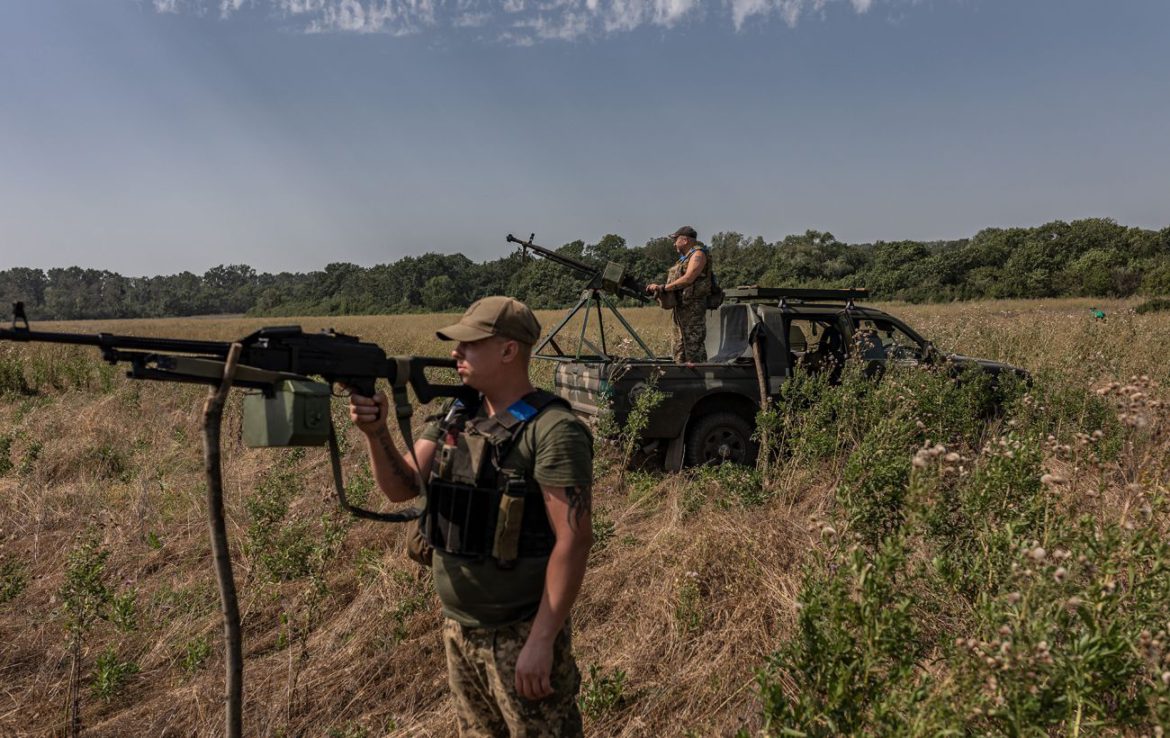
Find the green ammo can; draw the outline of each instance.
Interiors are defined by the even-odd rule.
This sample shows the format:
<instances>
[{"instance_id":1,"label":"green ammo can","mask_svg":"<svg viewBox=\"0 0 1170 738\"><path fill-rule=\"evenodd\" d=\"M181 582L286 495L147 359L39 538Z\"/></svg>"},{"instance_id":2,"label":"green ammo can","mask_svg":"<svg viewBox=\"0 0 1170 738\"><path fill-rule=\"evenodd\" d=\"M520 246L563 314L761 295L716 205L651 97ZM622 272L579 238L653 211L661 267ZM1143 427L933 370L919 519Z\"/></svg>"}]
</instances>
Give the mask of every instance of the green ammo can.
<instances>
[{"instance_id":1,"label":"green ammo can","mask_svg":"<svg viewBox=\"0 0 1170 738\"><path fill-rule=\"evenodd\" d=\"M244 396L243 439L245 444L251 448L266 447L318 446L327 444L331 422L330 403L332 386L323 383L298 380L285 380L278 384L272 397L266 397L261 390L248 390Z\"/></svg>"}]
</instances>

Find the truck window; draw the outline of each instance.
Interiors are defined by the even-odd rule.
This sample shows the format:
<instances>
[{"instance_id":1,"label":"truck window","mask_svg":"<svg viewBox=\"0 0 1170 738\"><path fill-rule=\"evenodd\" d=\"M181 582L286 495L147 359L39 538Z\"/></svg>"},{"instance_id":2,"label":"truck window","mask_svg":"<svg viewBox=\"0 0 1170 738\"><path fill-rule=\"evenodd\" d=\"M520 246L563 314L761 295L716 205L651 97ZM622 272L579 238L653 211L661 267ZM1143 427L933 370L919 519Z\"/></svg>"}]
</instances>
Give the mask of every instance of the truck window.
<instances>
[{"instance_id":1,"label":"truck window","mask_svg":"<svg viewBox=\"0 0 1170 738\"><path fill-rule=\"evenodd\" d=\"M789 349L793 367L803 367L806 371L815 372L826 370L837 372L843 364L845 353L843 336L835 320L829 319L792 317L789 321L788 334Z\"/></svg>"},{"instance_id":2,"label":"truck window","mask_svg":"<svg viewBox=\"0 0 1170 738\"><path fill-rule=\"evenodd\" d=\"M921 358L921 346L911 337L889 321L877 319L854 319L854 343L861 358L870 360L893 359L898 360L917 359Z\"/></svg>"}]
</instances>

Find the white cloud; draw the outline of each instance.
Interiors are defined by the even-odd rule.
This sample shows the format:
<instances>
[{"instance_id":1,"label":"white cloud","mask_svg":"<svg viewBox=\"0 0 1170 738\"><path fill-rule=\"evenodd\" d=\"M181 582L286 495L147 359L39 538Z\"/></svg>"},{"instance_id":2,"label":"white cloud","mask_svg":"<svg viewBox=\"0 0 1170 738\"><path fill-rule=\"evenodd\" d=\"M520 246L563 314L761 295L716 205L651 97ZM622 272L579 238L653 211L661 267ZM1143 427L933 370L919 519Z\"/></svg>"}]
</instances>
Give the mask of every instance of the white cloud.
<instances>
[{"instance_id":1,"label":"white cloud","mask_svg":"<svg viewBox=\"0 0 1170 738\"><path fill-rule=\"evenodd\" d=\"M454 17L453 26L461 28L478 28L486 26L491 19L491 15L487 13L478 12L464 12Z\"/></svg>"},{"instance_id":2,"label":"white cloud","mask_svg":"<svg viewBox=\"0 0 1170 738\"><path fill-rule=\"evenodd\" d=\"M822 18L828 5L847 6L856 14L868 13L877 2L891 3L895 0L523 0L521 0L151 0L158 13L205 13L209 7L218 7L220 17L226 19L252 9L299 22L307 32L378 33L398 35L445 29L475 34L509 44L526 45L540 41L572 41L587 37L596 38L648 28L672 29L703 18L721 19L739 31L747 25L775 17L794 28L808 12Z\"/></svg>"},{"instance_id":3,"label":"white cloud","mask_svg":"<svg viewBox=\"0 0 1170 738\"><path fill-rule=\"evenodd\" d=\"M551 40L570 41L575 40L587 34L590 26L588 16L571 12L555 15L540 15L533 19L519 22L515 27L530 29L539 40Z\"/></svg>"},{"instance_id":4,"label":"white cloud","mask_svg":"<svg viewBox=\"0 0 1170 738\"><path fill-rule=\"evenodd\" d=\"M206 16L209 9L209 3L213 0L151 0L151 4L157 13L178 15L189 14L199 17ZM243 0L230 0L237 3Z\"/></svg>"},{"instance_id":5,"label":"white cloud","mask_svg":"<svg viewBox=\"0 0 1170 738\"><path fill-rule=\"evenodd\" d=\"M338 4L325 8L322 22L325 28L331 28L344 31L361 31L365 29L366 23L365 7L357 0L340 0Z\"/></svg>"},{"instance_id":6,"label":"white cloud","mask_svg":"<svg viewBox=\"0 0 1170 738\"><path fill-rule=\"evenodd\" d=\"M299 15L311 13L320 13L326 6L327 0L278 0L275 4L277 9L288 15Z\"/></svg>"},{"instance_id":7,"label":"white cloud","mask_svg":"<svg viewBox=\"0 0 1170 738\"><path fill-rule=\"evenodd\" d=\"M203 15L206 9L201 0L152 0L153 5L157 13L172 14L179 14L185 12L189 12L199 15Z\"/></svg>"},{"instance_id":8,"label":"white cloud","mask_svg":"<svg viewBox=\"0 0 1170 738\"><path fill-rule=\"evenodd\" d=\"M746 22L756 16L765 17L773 14L778 15L789 27L796 27L806 8L816 11L821 11L829 4L831 0L729 0L731 8L733 25L738 30L742 30ZM865 12L858 5L864 5L866 11L873 0L850 0L857 12Z\"/></svg>"},{"instance_id":9,"label":"white cloud","mask_svg":"<svg viewBox=\"0 0 1170 738\"><path fill-rule=\"evenodd\" d=\"M587 0L586 7L591 15L601 18L606 32L629 31L644 25L654 25L671 28L699 6L699 0L611 0L604 4L597 0Z\"/></svg>"},{"instance_id":10,"label":"white cloud","mask_svg":"<svg viewBox=\"0 0 1170 738\"><path fill-rule=\"evenodd\" d=\"M220 5L220 15L225 18L237 11L239 11L245 0L221 0Z\"/></svg>"}]
</instances>

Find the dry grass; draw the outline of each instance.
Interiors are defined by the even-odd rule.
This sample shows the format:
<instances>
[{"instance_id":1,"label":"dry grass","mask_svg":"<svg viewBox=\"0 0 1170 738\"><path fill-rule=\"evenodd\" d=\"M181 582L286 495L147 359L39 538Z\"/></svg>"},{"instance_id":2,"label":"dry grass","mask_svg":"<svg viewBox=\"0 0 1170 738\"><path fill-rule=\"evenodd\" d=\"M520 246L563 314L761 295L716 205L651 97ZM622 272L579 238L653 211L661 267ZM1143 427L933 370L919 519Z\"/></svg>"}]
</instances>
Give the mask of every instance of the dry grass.
<instances>
[{"instance_id":1,"label":"dry grass","mask_svg":"<svg viewBox=\"0 0 1170 738\"><path fill-rule=\"evenodd\" d=\"M24 589L0 606L0 735L61 735L67 730L69 658L60 595L68 554L89 530L111 554L105 567L111 590L135 594L137 628L123 631L103 621L84 640L82 714L87 736L222 734L222 657L220 621L206 533L200 441L202 388L108 379L108 392L96 371L88 388L0 398L0 436L8 437L11 469L0 475L0 563L17 562ZM753 674L792 623L801 561L822 539L809 533L810 521L830 510L840 464L781 470L771 501L758 508L716 504L721 493L693 474L624 480L609 471L596 483L596 515L613 526L595 553L574 618L578 663L627 674L621 706L587 719L590 734L621 736L727 735L760 722ZM454 736L438 633L439 611L426 575L401 555L404 528L355 521L318 578L269 583L243 547L250 521L243 504L262 477L285 463L302 485L289 516L315 525L334 509L325 452L312 448L302 457L241 447L236 395L226 424L225 487L244 620L248 735ZM1103 304L1110 316L1105 323L1090 321L1087 300L976 303L947 306L886 306L947 350L1007 360L1081 388L1138 373L1169 381L1170 318L1129 314L1124 304ZM432 333L453 315L304 319L306 329L333 327L378 343L392 353L444 354ZM56 324L35 328L229 339L272 321L218 319ZM111 645L140 668L108 702L86 689L98 653ZM629 314L657 350L666 348L667 314L645 308ZM364 449L355 431L347 430L345 464L350 480L364 467ZM96 351L22 345L23 356L76 355L96 360ZM207 660L192 664L190 645L209 644ZM541 323L549 327L560 315L544 312ZM547 384L549 367L541 365L539 379Z\"/></svg>"}]
</instances>

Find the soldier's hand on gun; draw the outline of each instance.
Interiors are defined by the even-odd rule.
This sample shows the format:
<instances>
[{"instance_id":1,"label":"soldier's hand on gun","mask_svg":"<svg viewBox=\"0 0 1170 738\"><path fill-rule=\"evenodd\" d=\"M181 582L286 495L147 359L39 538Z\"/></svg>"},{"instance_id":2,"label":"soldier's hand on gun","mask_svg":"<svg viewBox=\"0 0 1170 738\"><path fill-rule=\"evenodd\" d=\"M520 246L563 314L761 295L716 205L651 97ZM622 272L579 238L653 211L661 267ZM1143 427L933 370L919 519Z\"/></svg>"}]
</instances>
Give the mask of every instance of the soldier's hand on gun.
<instances>
[{"instance_id":1,"label":"soldier's hand on gun","mask_svg":"<svg viewBox=\"0 0 1170 738\"><path fill-rule=\"evenodd\" d=\"M652 295L657 295L662 289L662 285L655 283L651 283L646 286L646 292Z\"/></svg>"},{"instance_id":2,"label":"soldier's hand on gun","mask_svg":"<svg viewBox=\"0 0 1170 738\"><path fill-rule=\"evenodd\" d=\"M372 398L351 392L349 398L349 410L351 419L358 428L366 433L373 433L384 427L388 416L388 401L384 393L378 390Z\"/></svg>"}]
</instances>

